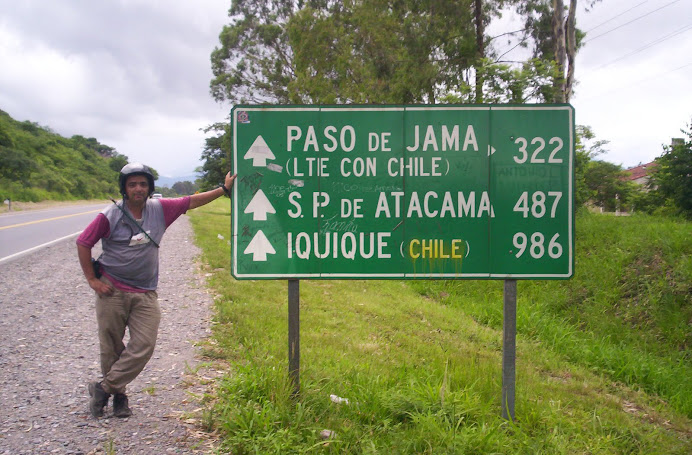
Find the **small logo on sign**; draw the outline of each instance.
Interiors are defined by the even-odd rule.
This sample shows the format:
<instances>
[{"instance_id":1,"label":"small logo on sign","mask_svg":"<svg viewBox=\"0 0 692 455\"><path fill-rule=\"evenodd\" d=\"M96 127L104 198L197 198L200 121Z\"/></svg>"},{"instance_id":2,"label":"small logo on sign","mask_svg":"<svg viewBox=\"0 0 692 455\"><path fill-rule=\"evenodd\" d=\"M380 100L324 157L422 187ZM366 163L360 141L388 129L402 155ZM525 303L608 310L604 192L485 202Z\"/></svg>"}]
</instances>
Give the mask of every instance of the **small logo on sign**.
<instances>
[{"instance_id":1,"label":"small logo on sign","mask_svg":"<svg viewBox=\"0 0 692 455\"><path fill-rule=\"evenodd\" d=\"M240 123L250 123L249 116L247 112L245 111L239 111L237 114L237 121Z\"/></svg>"}]
</instances>

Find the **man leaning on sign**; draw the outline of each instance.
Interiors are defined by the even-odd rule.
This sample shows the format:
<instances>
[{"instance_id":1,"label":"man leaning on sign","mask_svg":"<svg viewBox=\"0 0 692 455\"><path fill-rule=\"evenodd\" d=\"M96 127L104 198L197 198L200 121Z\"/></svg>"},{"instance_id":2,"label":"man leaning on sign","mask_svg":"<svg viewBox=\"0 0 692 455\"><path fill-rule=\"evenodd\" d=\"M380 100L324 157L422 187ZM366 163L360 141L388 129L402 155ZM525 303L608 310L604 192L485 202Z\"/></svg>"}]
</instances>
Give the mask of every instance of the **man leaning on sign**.
<instances>
[{"instance_id":1,"label":"man leaning on sign","mask_svg":"<svg viewBox=\"0 0 692 455\"><path fill-rule=\"evenodd\" d=\"M156 289L159 275L159 260L158 247L165 231L177 218L188 210L204 205L225 194L229 196L236 175L227 174L224 183L217 188L203 193L172 199L150 197L154 191L154 178L150 168L136 162L123 167L119 176L119 185L123 201L103 209L76 240L79 261L88 284L96 293L96 312L98 327L102 381L88 383L90 413L95 417L101 417L111 395L113 395L113 416L128 418L131 414L125 388L144 368L154 351L161 316ZM101 239L103 252L95 268L92 264L92 248ZM126 346L123 342L126 327L131 338Z\"/></svg>"}]
</instances>

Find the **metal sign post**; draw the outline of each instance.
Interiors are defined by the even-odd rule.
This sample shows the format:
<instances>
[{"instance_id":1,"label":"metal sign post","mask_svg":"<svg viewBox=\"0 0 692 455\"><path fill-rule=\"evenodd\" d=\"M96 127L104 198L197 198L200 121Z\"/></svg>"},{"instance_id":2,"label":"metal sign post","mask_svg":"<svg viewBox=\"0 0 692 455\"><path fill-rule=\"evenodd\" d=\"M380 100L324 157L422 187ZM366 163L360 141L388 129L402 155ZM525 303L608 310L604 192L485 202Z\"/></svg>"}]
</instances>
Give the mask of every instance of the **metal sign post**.
<instances>
[{"instance_id":1,"label":"metal sign post","mask_svg":"<svg viewBox=\"0 0 692 455\"><path fill-rule=\"evenodd\" d=\"M289 376L293 384L293 396L298 395L300 391L300 313L299 280L293 279L288 281L288 342L289 364Z\"/></svg>"},{"instance_id":2,"label":"metal sign post","mask_svg":"<svg viewBox=\"0 0 692 455\"><path fill-rule=\"evenodd\" d=\"M515 375L516 353L516 310L517 284L516 280L504 280L503 307L503 346L502 369L502 418L510 420L514 420L515 414Z\"/></svg>"}]
</instances>

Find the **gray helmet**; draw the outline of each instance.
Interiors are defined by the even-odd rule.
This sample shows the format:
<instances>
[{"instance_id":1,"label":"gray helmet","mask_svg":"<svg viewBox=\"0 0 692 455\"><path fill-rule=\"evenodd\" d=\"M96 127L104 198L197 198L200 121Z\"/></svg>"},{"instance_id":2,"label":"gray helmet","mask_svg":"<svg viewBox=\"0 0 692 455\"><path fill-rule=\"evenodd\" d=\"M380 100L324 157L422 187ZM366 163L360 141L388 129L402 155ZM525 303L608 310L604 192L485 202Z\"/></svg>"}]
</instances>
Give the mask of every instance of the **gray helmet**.
<instances>
[{"instance_id":1,"label":"gray helmet","mask_svg":"<svg viewBox=\"0 0 692 455\"><path fill-rule=\"evenodd\" d=\"M120 192L125 199L126 197L125 183L128 177L135 175L143 175L147 177L149 188L149 196L151 196L155 190L154 179L154 175L149 167L140 163L131 163L126 165L121 169L119 177L119 184Z\"/></svg>"}]
</instances>

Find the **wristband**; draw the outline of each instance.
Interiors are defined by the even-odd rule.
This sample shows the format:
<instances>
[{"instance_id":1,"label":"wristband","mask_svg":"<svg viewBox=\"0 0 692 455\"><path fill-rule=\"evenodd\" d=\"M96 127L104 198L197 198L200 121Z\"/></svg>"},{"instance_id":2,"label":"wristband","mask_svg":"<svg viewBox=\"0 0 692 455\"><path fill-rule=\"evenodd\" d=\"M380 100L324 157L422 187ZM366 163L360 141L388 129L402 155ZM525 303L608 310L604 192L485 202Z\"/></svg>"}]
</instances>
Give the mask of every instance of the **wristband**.
<instances>
[{"instance_id":1,"label":"wristband","mask_svg":"<svg viewBox=\"0 0 692 455\"><path fill-rule=\"evenodd\" d=\"M230 198L230 191L225 186L225 184L221 183L220 185L219 183L219 188L223 188L222 189L226 195Z\"/></svg>"}]
</instances>

